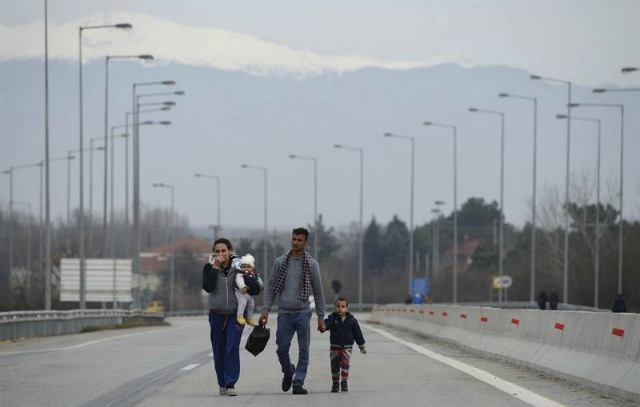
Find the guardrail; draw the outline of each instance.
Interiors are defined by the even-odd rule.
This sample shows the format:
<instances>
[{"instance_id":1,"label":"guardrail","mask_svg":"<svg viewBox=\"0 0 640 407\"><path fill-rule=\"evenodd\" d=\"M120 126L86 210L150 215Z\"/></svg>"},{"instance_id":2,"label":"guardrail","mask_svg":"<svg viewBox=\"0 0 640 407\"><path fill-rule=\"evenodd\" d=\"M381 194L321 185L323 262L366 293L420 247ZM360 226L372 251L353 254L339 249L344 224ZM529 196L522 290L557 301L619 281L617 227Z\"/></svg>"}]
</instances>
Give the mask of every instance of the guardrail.
<instances>
[{"instance_id":1,"label":"guardrail","mask_svg":"<svg viewBox=\"0 0 640 407\"><path fill-rule=\"evenodd\" d=\"M635 402L640 402L640 315L629 313L536 310L532 309L507 309L454 305L420 305L388 304L374 307L370 317L370 321L441 339L469 349L565 378Z\"/></svg>"},{"instance_id":2,"label":"guardrail","mask_svg":"<svg viewBox=\"0 0 640 407\"><path fill-rule=\"evenodd\" d=\"M69 310L67 311L17 311L0 313L0 341L24 338L61 335L77 333L88 327L98 327L119 324L132 321L159 322L164 321L164 313L149 312L138 310Z\"/></svg>"}]
</instances>

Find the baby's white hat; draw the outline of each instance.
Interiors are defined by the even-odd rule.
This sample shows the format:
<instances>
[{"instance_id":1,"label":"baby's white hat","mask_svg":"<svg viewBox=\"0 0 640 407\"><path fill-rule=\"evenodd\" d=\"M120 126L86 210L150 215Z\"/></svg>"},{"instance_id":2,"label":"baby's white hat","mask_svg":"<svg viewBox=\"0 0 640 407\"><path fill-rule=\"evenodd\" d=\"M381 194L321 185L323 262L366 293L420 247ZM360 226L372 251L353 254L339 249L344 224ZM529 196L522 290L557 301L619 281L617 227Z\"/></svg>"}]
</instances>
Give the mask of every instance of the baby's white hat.
<instances>
[{"instance_id":1,"label":"baby's white hat","mask_svg":"<svg viewBox=\"0 0 640 407\"><path fill-rule=\"evenodd\" d=\"M255 261L254 257L250 254L246 254L245 256L241 257L239 265L241 266L244 264L250 265L253 268L255 268Z\"/></svg>"}]
</instances>

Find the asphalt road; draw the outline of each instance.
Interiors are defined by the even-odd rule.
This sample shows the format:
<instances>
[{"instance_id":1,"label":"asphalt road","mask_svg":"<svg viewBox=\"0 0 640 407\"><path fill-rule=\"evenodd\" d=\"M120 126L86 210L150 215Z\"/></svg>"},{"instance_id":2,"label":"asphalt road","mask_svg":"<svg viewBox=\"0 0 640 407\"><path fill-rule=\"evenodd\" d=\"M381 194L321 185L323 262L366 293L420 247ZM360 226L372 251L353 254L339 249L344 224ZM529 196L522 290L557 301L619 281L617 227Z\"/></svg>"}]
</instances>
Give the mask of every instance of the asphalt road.
<instances>
[{"instance_id":1,"label":"asphalt road","mask_svg":"<svg viewBox=\"0 0 640 407\"><path fill-rule=\"evenodd\" d=\"M270 316L272 337L265 351L256 357L241 350L241 378L237 385L238 397L220 396L214 376L206 317L185 317L168 319L172 326L115 330L0 343L0 406L139 406L150 407L179 406L298 406L347 405L351 407L394 406L573 406L634 407L638 406L542 373L473 354L434 340L365 323L368 314L356 314L363 327L368 354L353 353L348 393L330 393L331 382L328 356L329 334L313 333L311 347L311 362L305 386L309 391L309 395L296 395L280 391L281 375L275 352L275 315ZM292 345L292 354L297 360L297 347ZM245 329L243 345L249 330Z\"/></svg>"}]
</instances>

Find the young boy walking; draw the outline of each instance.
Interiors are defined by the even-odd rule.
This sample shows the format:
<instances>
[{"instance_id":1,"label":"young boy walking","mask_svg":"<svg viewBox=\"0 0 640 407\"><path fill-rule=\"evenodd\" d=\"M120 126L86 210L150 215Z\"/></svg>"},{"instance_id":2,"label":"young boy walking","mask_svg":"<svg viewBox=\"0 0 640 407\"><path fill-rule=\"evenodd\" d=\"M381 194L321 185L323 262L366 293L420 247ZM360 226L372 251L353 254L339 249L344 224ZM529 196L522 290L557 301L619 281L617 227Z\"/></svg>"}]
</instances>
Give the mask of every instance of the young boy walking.
<instances>
[{"instance_id":1,"label":"young boy walking","mask_svg":"<svg viewBox=\"0 0 640 407\"><path fill-rule=\"evenodd\" d=\"M360 327L357 320L349 311L349 306L348 301L344 298L338 298L335 302L335 310L325 321L326 330L330 330L330 358L332 382L332 387L331 392L348 391L348 383L351 353L353 347L354 341L358 346L362 354L366 354L365 341Z\"/></svg>"}]
</instances>

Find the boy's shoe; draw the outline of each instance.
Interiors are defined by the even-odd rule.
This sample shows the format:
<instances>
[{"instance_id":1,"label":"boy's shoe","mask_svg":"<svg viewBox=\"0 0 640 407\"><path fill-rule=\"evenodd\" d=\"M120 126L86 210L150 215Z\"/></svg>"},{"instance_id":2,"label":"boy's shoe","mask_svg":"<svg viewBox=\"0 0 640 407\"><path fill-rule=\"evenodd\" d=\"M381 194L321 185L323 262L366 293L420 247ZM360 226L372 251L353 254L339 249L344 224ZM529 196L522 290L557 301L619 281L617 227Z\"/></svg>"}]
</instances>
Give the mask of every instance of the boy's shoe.
<instances>
[{"instance_id":1,"label":"boy's shoe","mask_svg":"<svg viewBox=\"0 0 640 407\"><path fill-rule=\"evenodd\" d=\"M253 317L247 317L246 319L246 323L251 326L256 326L256 325L255 321Z\"/></svg>"},{"instance_id":2,"label":"boy's shoe","mask_svg":"<svg viewBox=\"0 0 640 407\"><path fill-rule=\"evenodd\" d=\"M219 392L220 395L227 395L227 388L225 387L220 387Z\"/></svg>"},{"instance_id":3,"label":"boy's shoe","mask_svg":"<svg viewBox=\"0 0 640 407\"><path fill-rule=\"evenodd\" d=\"M244 317L242 316L237 316L237 320L238 324L243 325L247 324L246 323L246 321Z\"/></svg>"},{"instance_id":4,"label":"boy's shoe","mask_svg":"<svg viewBox=\"0 0 640 407\"><path fill-rule=\"evenodd\" d=\"M226 391L226 395L229 396L237 396L237 393L235 389L233 388L227 388Z\"/></svg>"},{"instance_id":5,"label":"boy's shoe","mask_svg":"<svg viewBox=\"0 0 640 407\"><path fill-rule=\"evenodd\" d=\"M341 387L341 391L343 392L347 392L348 390L348 383L347 381L343 381L340 383Z\"/></svg>"},{"instance_id":6,"label":"boy's shoe","mask_svg":"<svg viewBox=\"0 0 640 407\"><path fill-rule=\"evenodd\" d=\"M297 385L293 385L293 394L301 394L303 395L308 393L309 392L305 389L304 389L302 385L296 384Z\"/></svg>"},{"instance_id":7,"label":"boy's shoe","mask_svg":"<svg viewBox=\"0 0 640 407\"><path fill-rule=\"evenodd\" d=\"M331 390L332 393L338 392L339 390L339 382L333 382Z\"/></svg>"},{"instance_id":8,"label":"boy's shoe","mask_svg":"<svg viewBox=\"0 0 640 407\"><path fill-rule=\"evenodd\" d=\"M282 380L282 391L284 392L288 392L292 385L292 382L293 372L291 376L289 376L285 374ZM292 373L295 369L295 366L291 363L291 367Z\"/></svg>"}]
</instances>

